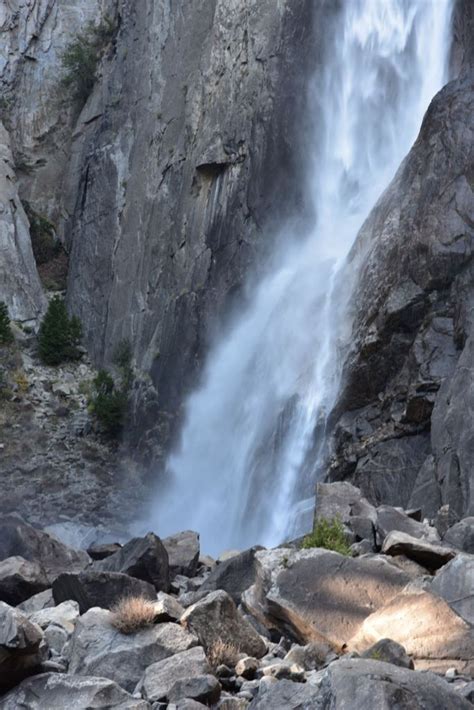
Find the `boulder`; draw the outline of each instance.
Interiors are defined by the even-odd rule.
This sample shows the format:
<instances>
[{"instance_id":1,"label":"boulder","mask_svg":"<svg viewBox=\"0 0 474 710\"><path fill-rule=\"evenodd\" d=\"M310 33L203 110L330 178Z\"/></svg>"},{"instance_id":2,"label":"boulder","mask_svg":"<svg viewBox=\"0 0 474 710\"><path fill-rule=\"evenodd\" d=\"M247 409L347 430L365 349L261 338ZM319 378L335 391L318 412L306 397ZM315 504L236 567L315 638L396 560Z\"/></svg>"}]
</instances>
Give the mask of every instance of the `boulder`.
<instances>
[{"instance_id":1,"label":"boulder","mask_svg":"<svg viewBox=\"0 0 474 710\"><path fill-rule=\"evenodd\" d=\"M109 609L122 599L129 596L140 596L152 600L156 600L156 592L154 587L149 583L121 573L90 570L76 574L71 573L61 574L53 583L53 596L56 604L69 600L74 600L78 602L81 614L93 607L98 607Z\"/></svg>"},{"instance_id":2,"label":"boulder","mask_svg":"<svg viewBox=\"0 0 474 710\"><path fill-rule=\"evenodd\" d=\"M156 615L155 620L158 623L173 621L175 622L179 620L185 611L184 607L172 596L163 592L158 592L158 600L155 604Z\"/></svg>"},{"instance_id":3,"label":"boulder","mask_svg":"<svg viewBox=\"0 0 474 710\"><path fill-rule=\"evenodd\" d=\"M386 505L381 505L376 510L377 517L376 522L377 543L381 546L389 533L393 531L397 531L405 533L417 539L425 539L436 544L441 539L436 529L426 524L416 521L406 513L393 507Z\"/></svg>"},{"instance_id":4,"label":"boulder","mask_svg":"<svg viewBox=\"0 0 474 710\"><path fill-rule=\"evenodd\" d=\"M52 673L46 673L25 680L17 687L1 699L0 703L2 710L56 710L62 710L67 707L75 710L101 710L148 710L150 706L146 701L132 697L115 683L108 679L95 677L84 677Z\"/></svg>"},{"instance_id":5,"label":"boulder","mask_svg":"<svg viewBox=\"0 0 474 710\"><path fill-rule=\"evenodd\" d=\"M449 562L439 570L434 578L431 586L431 590L446 600L452 609L460 616L473 626L474 624L474 556L462 554L458 554L454 559Z\"/></svg>"},{"instance_id":6,"label":"boulder","mask_svg":"<svg viewBox=\"0 0 474 710\"><path fill-rule=\"evenodd\" d=\"M371 659L393 664L405 668L414 669L414 664L412 659L407 654L403 646L391 639L384 638L379 641L368 649L362 654L364 658Z\"/></svg>"},{"instance_id":7,"label":"boulder","mask_svg":"<svg viewBox=\"0 0 474 710\"><path fill-rule=\"evenodd\" d=\"M369 708L389 710L399 708L405 710L425 710L439 708L445 710L468 710L470 704L462 698L444 681L432 673L420 673L388 663L365 659L342 659L331 664L323 678L315 705L299 705L300 708L331 708L331 710L365 710ZM260 705L252 703L248 709L272 707L269 705Z\"/></svg>"},{"instance_id":8,"label":"boulder","mask_svg":"<svg viewBox=\"0 0 474 710\"><path fill-rule=\"evenodd\" d=\"M456 551L448 547L444 547L440 544L434 544L427 541L415 538L405 533L397 531L392 531L387 536L384 541L382 548L382 552L387 555L404 555L430 570L435 571L445 564L456 555Z\"/></svg>"},{"instance_id":9,"label":"boulder","mask_svg":"<svg viewBox=\"0 0 474 710\"><path fill-rule=\"evenodd\" d=\"M62 572L76 573L86 568L91 561L87 553L81 550L76 550L65 545L58 540L44 532L36 529L26 523L16 515L7 515L0 522L0 560L4 560L9 557L20 556L29 561L38 563L44 572L50 585Z\"/></svg>"},{"instance_id":10,"label":"boulder","mask_svg":"<svg viewBox=\"0 0 474 710\"><path fill-rule=\"evenodd\" d=\"M240 676L248 680L252 680L255 676L259 667L259 662L255 658L246 656L238 661L235 667L235 671L236 675Z\"/></svg>"},{"instance_id":11,"label":"boulder","mask_svg":"<svg viewBox=\"0 0 474 710\"><path fill-rule=\"evenodd\" d=\"M224 590L231 596L236 604L240 603L242 593L252 585L255 581L256 576L255 557L256 552L263 549L260 545L245 551L237 554L224 561L219 563L212 571L207 579L203 584L199 590L208 592L219 590Z\"/></svg>"},{"instance_id":12,"label":"boulder","mask_svg":"<svg viewBox=\"0 0 474 710\"><path fill-rule=\"evenodd\" d=\"M318 483L316 489L316 497L315 520L324 519L331 519L338 517L344 524L349 524L351 516L363 516L369 519L375 520L375 509L363 496L359 488L347 482L336 482L332 483Z\"/></svg>"},{"instance_id":13,"label":"boulder","mask_svg":"<svg viewBox=\"0 0 474 710\"><path fill-rule=\"evenodd\" d=\"M112 555L121 549L121 545L118 543L104 543L102 544L94 544L89 547L87 551L92 560L97 561L103 560Z\"/></svg>"},{"instance_id":14,"label":"boulder","mask_svg":"<svg viewBox=\"0 0 474 710\"><path fill-rule=\"evenodd\" d=\"M184 531L163 539L163 544L168 554L170 574L171 578L177 575L184 575L190 577L195 576L198 566L200 553L199 534L192 531Z\"/></svg>"},{"instance_id":15,"label":"boulder","mask_svg":"<svg viewBox=\"0 0 474 710\"><path fill-rule=\"evenodd\" d=\"M111 624L112 613L103 609L90 609L78 620L67 650L67 657L69 661L69 672L81 675L98 675L113 680L128 691L132 692L147 667L172 655L189 649L197 644L197 639L176 624L170 623L159 624L128 635L120 634Z\"/></svg>"},{"instance_id":16,"label":"boulder","mask_svg":"<svg viewBox=\"0 0 474 710\"><path fill-rule=\"evenodd\" d=\"M274 710L281 708L287 710L310 710L310 708L319 708L317 702L319 694L319 688L307 683L306 684L296 683L289 680L282 680L278 682L274 682L269 686L261 684L257 694L248 707L248 710Z\"/></svg>"},{"instance_id":17,"label":"boulder","mask_svg":"<svg viewBox=\"0 0 474 710\"><path fill-rule=\"evenodd\" d=\"M258 658L264 655L266 651L266 645L261 637L239 611L231 597L224 591L212 592L203 599L187 609L181 619L183 626L195 634L207 652L218 642L230 643L239 651Z\"/></svg>"},{"instance_id":18,"label":"boulder","mask_svg":"<svg viewBox=\"0 0 474 710\"><path fill-rule=\"evenodd\" d=\"M106 572L114 572L123 573L141 580L153 585L157 591L170 591L170 576L168 560L168 554L160 538L149 532L145 537L132 539L116 552L102 560L94 563L94 569Z\"/></svg>"},{"instance_id":19,"label":"boulder","mask_svg":"<svg viewBox=\"0 0 474 710\"><path fill-rule=\"evenodd\" d=\"M473 662L474 654L474 633L468 624L452 610L446 602L436 595L422 589L418 589L410 585L400 594L393 598L384 606L366 618L359 630L348 643L349 650L364 653L377 642L388 637L403 646L406 652L413 658L416 668L429 668L442 671L455 666L459 672L474 670Z\"/></svg>"},{"instance_id":20,"label":"boulder","mask_svg":"<svg viewBox=\"0 0 474 710\"><path fill-rule=\"evenodd\" d=\"M308 671L315 670L323 666L332 650L329 644L322 642L313 642L303 646L295 644L286 655L284 659L289 665L296 664Z\"/></svg>"},{"instance_id":21,"label":"boulder","mask_svg":"<svg viewBox=\"0 0 474 710\"><path fill-rule=\"evenodd\" d=\"M3 602L0 602L0 691L7 690L27 676L38 671L43 658L40 646L43 640L43 632L37 625L29 621L23 613Z\"/></svg>"},{"instance_id":22,"label":"boulder","mask_svg":"<svg viewBox=\"0 0 474 710\"><path fill-rule=\"evenodd\" d=\"M383 558L349 558L334 552L317 548L297 551L287 548L257 552L258 576L256 584L243 595L244 606L266 626L303 644L311 642L323 642L338 650L353 636L363 623L364 619L400 592L411 579L407 574L389 563Z\"/></svg>"},{"instance_id":23,"label":"boulder","mask_svg":"<svg viewBox=\"0 0 474 710\"><path fill-rule=\"evenodd\" d=\"M53 607L55 604L51 588L46 590L35 595L18 605L18 608L23 611L27 615L46 608Z\"/></svg>"},{"instance_id":24,"label":"boulder","mask_svg":"<svg viewBox=\"0 0 474 710\"><path fill-rule=\"evenodd\" d=\"M72 633L74 625L79 617L79 603L69 600L59 604L54 607L49 607L29 614L29 620L45 630L50 624L55 624L70 628Z\"/></svg>"},{"instance_id":25,"label":"boulder","mask_svg":"<svg viewBox=\"0 0 474 710\"><path fill-rule=\"evenodd\" d=\"M9 604L15 606L36 594L47 589L49 585L48 581L44 572L40 565L34 561L29 561L19 556L15 556L7 558L0 562L0 600Z\"/></svg>"},{"instance_id":26,"label":"boulder","mask_svg":"<svg viewBox=\"0 0 474 710\"><path fill-rule=\"evenodd\" d=\"M220 697L221 691L221 687L219 682L216 677L210 674L205 674L176 680L166 696L169 702L177 702L184 699L191 699L208 706L217 703Z\"/></svg>"},{"instance_id":27,"label":"boulder","mask_svg":"<svg viewBox=\"0 0 474 710\"><path fill-rule=\"evenodd\" d=\"M443 537L443 541L455 548L470 554L474 554L474 517L465 518L448 529Z\"/></svg>"},{"instance_id":28,"label":"boulder","mask_svg":"<svg viewBox=\"0 0 474 710\"><path fill-rule=\"evenodd\" d=\"M171 657L148 666L135 691L141 692L144 697L151 702L160 701L165 701L177 680L188 679L197 676L210 674L211 670L208 660L202 647L196 647L175 654Z\"/></svg>"}]
</instances>

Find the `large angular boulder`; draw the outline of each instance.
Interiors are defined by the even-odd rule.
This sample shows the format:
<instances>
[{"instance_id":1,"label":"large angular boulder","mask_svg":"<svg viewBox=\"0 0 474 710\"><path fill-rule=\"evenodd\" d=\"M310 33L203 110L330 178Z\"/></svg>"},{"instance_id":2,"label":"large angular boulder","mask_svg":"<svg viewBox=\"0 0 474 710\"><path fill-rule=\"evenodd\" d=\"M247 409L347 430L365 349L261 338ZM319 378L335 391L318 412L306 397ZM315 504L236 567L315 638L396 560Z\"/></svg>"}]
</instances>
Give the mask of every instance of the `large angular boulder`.
<instances>
[{"instance_id":1,"label":"large angular boulder","mask_svg":"<svg viewBox=\"0 0 474 710\"><path fill-rule=\"evenodd\" d=\"M474 554L474 517L467 517L457 523L448 529L443 537L443 541L455 548L470 554Z\"/></svg>"},{"instance_id":2,"label":"large angular boulder","mask_svg":"<svg viewBox=\"0 0 474 710\"><path fill-rule=\"evenodd\" d=\"M46 673L27 679L0 700L0 706L2 710L56 710L62 710L67 707L76 710L127 710L149 710L150 706L146 701L133 697L112 681L104 678L94 677L84 677L52 673Z\"/></svg>"},{"instance_id":3,"label":"large angular boulder","mask_svg":"<svg viewBox=\"0 0 474 710\"><path fill-rule=\"evenodd\" d=\"M52 589L48 588L47 590L34 595L17 606L18 608L26 614L33 613L49 607L53 607L55 604L52 592Z\"/></svg>"},{"instance_id":4,"label":"large angular boulder","mask_svg":"<svg viewBox=\"0 0 474 710\"><path fill-rule=\"evenodd\" d=\"M178 702L186 699L190 699L207 706L211 706L218 702L221 692L221 686L216 677L210 674L204 675L194 675L188 678L183 678L175 681L167 695L167 699L171 702Z\"/></svg>"},{"instance_id":5,"label":"large angular boulder","mask_svg":"<svg viewBox=\"0 0 474 710\"><path fill-rule=\"evenodd\" d=\"M450 608L446 602L436 595L410 585L405 590L367 618L348 644L348 649L363 653L375 643L384 638L389 638L402 645L413 660L417 669L428 668L441 672L453 666L460 672L474 672L474 633L470 626Z\"/></svg>"},{"instance_id":6,"label":"large angular boulder","mask_svg":"<svg viewBox=\"0 0 474 710\"><path fill-rule=\"evenodd\" d=\"M325 642L339 650L358 630L366 617L378 609L401 591L410 580L410 576L382 558L347 558L335 552L316 548L298 551L286 548L257 552L258 576L256 584L243 595L243 604L260 622L284 635L289 635L299 643Z\"/></svg>"},{"instance_id":7,"label":"large angular boulder","mask_svg":"<svg viewBox=\"0 0 474 710\"><path fill-rule=\"evenodd\" d=\"M29 561L39 563L50 583L63 572L79 572L87 567L91 561L86 552L70 548L46 533L36 529L26 523L16 515L7 515L0 522L0 560L4 560L9 557L20 556Z\"/></svg>"},{"instance_id":8,"label":"large angular boulder","mask_svg":"<svg viewBox=\"0 0 474 710\"><path fill-rule=\"evenodd\" d=\"M25 560L23 557L17 556L7 558L0 562L0 601L3 601L13 606L17 605L34 595L49 588L49 584L45 574L38 562Z\"/></svg>"},{"instance_id":9,"label":"large angular boulder","mask_svg":"<svg viewBox=\"0 0 474 710\"><path fill-rule=\"evenodd\" d=\"M212 592L203 599L194 604L187 609L181 618L182 625L194 633L207 651L211 651L214 646L220 642L232 644L239 651L251 656L259 658L266 653L266 644L254 628L243 616L238 610L232 598L224 591Z\"/></svg>"},{"instance_id":10,"label":"large angular boulder","mask_svg":"<svg viewBox=\"0 0 474 710\"><path fill-rule=\"evenodd\" d=\"M144 698L152 702L167 701L170 692L177 681L211 673L210 665L202 647L197 647L177 653L171 657L148 666L135 691L141 692Z\"/></svg>"},{"instance_id":11,"label":"large angular boulder","mask_svg":"<svg viewBox=\"0 0 474 710\"><path fill-rule=\"evenodd\" d=\"M39 626L43 629L47 628L50 624L66 625L73 626L79 618L79 605L77 602L69 600L61 603L56 606L43 609L29 614L29 620Z\"/></svg>"},{"instance_id":12,"label":"large angular boulder","mask_svg":"<svg viewBox=\"0 0 474 710\"><path fill-rule=\"evenodd\" d=\"M231 596L236 604L240 604L242 593L246 590L255 582L256 575L255 552L264 549L260 546L256 546L238 554L218 564L212 571L199 590L208 592L219 590L224 590Z\"/></svg>"},{"instance_id":13,"label":"large angular boulder","mask_svg":"<svg viewBox=\"0 0 474 710\"><path fill-rule=\"evenodd\" d=\"M198 642L196 638L178 625L173 623L159 624L128 635L120 634L112 625L112 613L103 609L91 609L79 618L67 649L67 657L69 661L69 672L75 674L101 676L115 681L127 691L133 691L147 667L168 657L196 646Z\"/></svg>"},{"instance_id":14,"label":"large angular boulder","mask_svg":"<svg viewBox=\"0 0 474 710\"><path fill-rule=\"evenodd\" d=\"M179 574L192 577L196 574L199 562L200 548L199 537L198 533L191 531L184 531L163 539L163 544L168 554L170 574L172 578Z\"/></svg>"},{"instance_id":15,"label":"large angular boulder","mask_svg":"<svg viewBox=\"0 0 474 710\"><path fill-rule=\"evenodd\" d=\"M375 520L375 509L364 497L359 488L348 482L335 482L333 483L318 483L316 489L316 497L315 520L325 519L329 520L338 517L344 524L349 524L352 516L364 516L369 519Z\"/></svg>"},{"instance_id":16,"label":"large angular boulder","mask_svg":"<svg viewBox=\"0 0 474 710\"><path fill-rule=\"evenodd\" d=\"M436 543L440 541L439 535L436 529L424 523L415 520L401 510L386 505L378 506L376 511L377 515L376 523L377 541L380 546L390 532L395 531L403 532L415 538L425 539L431 542Z\"/></svg>"},{"instance_id":17,"label":"large angular boulder","mask_svg":"<svg viewBox=\"0 0 474 710\"><path fill-rule=\"evenodd\" d=\"M452 560L438 571L432 582L431 590L446 600L452 609L460 616L473 626L474 624L474 556L471 555L459 554Z\"/></svg>"},{"instance_id":18,"label":"large angular boulder","mask_svg":"<svg viewBox=\"0 0 474 710\"><path fill-rule=\"evenodd\" d=\"M94 569L109 572L120 572L144 581L154 586L156 590L168 592L170 588L170 578L168 554L160 538L149 532L145 537L132 539L116 552L104 559L94 563Z\"/></svg>"},{"instance_id":19,"label":"large angular boulder","mask_svg":"<svg viewBox=\"0 0 474 710\"><path fill-rule=\"evenodd\" d=\"M53 583L52 587L54 600L58 604L64 601L73 600L79 604L81 614L94 607L100 607L106 609L110 609L125 597L134 596L144 597L151 600L156 600L156 589L149 583L121 573L113 572L105 572L93 570L88 570L77 574L61 574Z\"/></svg>"},{"instance_id":20,"label":"large angular boulder","mask_svg":"<svg viewBox=\"0 0 474 710\"><path fill-rule=\"evenodd\" d=\"M392 531L387 536L384 541L382 548L383 553L389 555L404 555L430 570L435 571L452 559L456 555L456 551L451 548L437 544L431 543L426 540L417 539L405 533L397 531Z\"/></svg>"},{"instance_id":21,"label":"large angular boulder","mask_svg":"<svg viewBox=\"0 0 474 710\"><path fill-rule=\"evenodd\" d=\"M319 687L306 683L296 683L289 680L282 680L267 686L261 685L257 694L248 707L248 710L274 710L281 708L287 710L310 710L310 708L319 708L317 703L319 695Z\"/></svg>"},{"instance_id":22,"label":"large angular boulder","mask_svg":"<svg viewBox=\"0 0 474 710\"><path fill-rule=\"evenodd\" d=\"M375 660L357 659L342 659L330 665L322 681L315 705L300 705L301 708L331 708L331 710L365 710L369 708L389 710L397 708L405 710L425 710L439 708L445 710L468 710L471 704L462 698L443 680L431 673L417 673L411 670ZM271 707L270 705L259 705L254 702L249 706L249 710Z\"/></svg>"},{"instance_id":23,"label":"large angular boulder","mask_svg":"<svg viewBox=\"0 0 474 710\"><path fill-rule=\"evenodd\" d=\"M43 658L40 646L43 639L43 633L37 625L29 621L23 613L3 602L0 602L0 692L10 688L27 676L38 671Z\"/></svg>"}]
</instances>

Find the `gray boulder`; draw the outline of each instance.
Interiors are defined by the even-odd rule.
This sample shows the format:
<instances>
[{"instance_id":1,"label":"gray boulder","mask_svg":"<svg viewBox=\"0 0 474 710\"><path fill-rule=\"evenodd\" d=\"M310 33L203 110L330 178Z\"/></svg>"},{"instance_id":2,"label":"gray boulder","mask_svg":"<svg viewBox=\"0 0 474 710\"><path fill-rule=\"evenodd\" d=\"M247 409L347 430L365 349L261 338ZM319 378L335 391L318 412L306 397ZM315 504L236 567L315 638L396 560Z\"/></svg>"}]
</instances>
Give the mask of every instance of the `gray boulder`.
<instances>
[{"instance_id":1,"label":"gray boulder","mask_svg":"<svg viewBox=\"0 0 474 710\"><path fill-rule=\"evenodd\" d=\"M427 541L415 538L405 533L397 531L392 531L387 536L384 541L382 548L382 553L393 556L404 555L432 571L439 569L456 555L456 551L448 547L444 547L440 544L434 544Z\"/></svg>"},{"instance_id":2,"label":"gray boulder","mask_svg":"<svg viewBox=\"0 0 474 710\"><path fill-rule=\"evenodd\" d=\"M26 523L16 515L7 515L0 522L0 560L4 560L9 557L20 556L29 561L38 563L44 571L50 584L61 572L79 572L87 567L91 561L86 552L70 548L46 533L36 529Z\"/></svg>"},{"instance_id":3,"label":"gray boulder","mask_svg":"<svg viewBox=\"0 0 474 710\"><path fill-rule=\"evenodd\" d=\"M254 657L259 658L266 653L266 645L261 637L239 611L231 597L225 591L217 591L211 593L203 599L187 609L181 619L183 626L196 634L204 648L208 651L218 642L230 643L239 651Z\"/></svg>"},{"instance_id":4,"label":"gray boulder","mask_svg":"<svg viewBox=\"0 0 474 710\"><path fill-rule=\"evenodd\" d=\"M121 634L111 625L112 613L102 609L91 609L78 620L66 654L69 661L69 673L84 675L95 674L115 681L128 691L133 691L147 667L170 656L189 649L197 644L197 639L176 624L170 623L159 624L128 635Z\"/></svg>"},{"instance_id":5,"label":"gray boulder","mask_svg":"<svg viewBox=\"0 0 474 710\"><path fill-rule=\"evenodd\" d=\"M43 659L42 651L40 647L43 640L43 632L37 625L29 621L23 613L3 602L0 602L0 691L7 690L27 676L39 671L40 665Z\"/></svg>"},{"instance_id":6,"label":"gray boulder","mask_svg":"<svg viewBox=\"0 0 474 710\"><path fill-rule=\"evenodd\" d=\"M52 623L65 626L73 626L79 618L79 606L77 602L68 600L53 607L48 607L44 609L34 612L29 615L29 620L39 626L43 629L47 628Z\"/></svg>"},{"instance_id":7,"label":"gray boulder","mask_svg":"<svg viewBox=\"0 0 474 710\"><path fill-rule=\"evenodd\" d=\"M79 604L81 615L93 607L109 609L122 599L129 596L139 596L152 600L156 600L156 590L150 583L121 573L89 570L75 574L61 574L53 583L52 590L56 604L69 600L75 600Z\"/></svg>"},{"instance_id":8,"label":"gray boulder","mask_svg":"<svg viewBox=\"0 0 474 710\"><path fill-rule=\"evenodd\" d=\"M118 543L104 543L102 544L94 544L89 547L87 551L92 560L97 561L103 560L112 555L121 549L121 545Z\"/></svg>"},{"instance_id":9,"label":"gray boulder","mask_svg":"<svg viewBox=\"0 0 474 710\"><path fill-rule=\"evenodd\" d=\"M218 564L212 571L209 576L200 588L200 591L211 592L209 591L223 590L227 592L233 599L236 604L240 603L242 593L254 583L256 578L255 553L264 548L257 546L238 554Z\"/></svg>"},{"instance_id":10,"label":"gray boulder","mask_svg":"<svg viewBox=\"0 0 474 710\"><path fill-rule=\"evenodd\" d=\"M18 608L26 614L33 613L49 607L54 607L55 603L53 598L52 589L48 589L35 595L18 605Z\"/></svg>"},{"instance_id":11,"label":"gray boulder","mask_svg":"<svg viewBox=\"0 0 474 710\"><path fill-rule=\"evenodd\" d=\"M49 584L45 574L38 562L25 560L23 557L13 556L6 559L0 562L0 600L9 604L15 606L36 594L47 589Z\"/></svg>"},{"instance_id":12,"label":"gray boulder","mask_svg":"<svg viewBox=\"0 0 474 710\"><path fill-rule=\"evenodd\" d=\"M344 524L349 524L352 516L363 516L375 520L375 509L364 497L359 488L348 482L323 483L318 483L316 489L316 497L315 520L324 519L332 519L338 517Z\"/></svg>"},{"instance_id":13,"label":"gray boulder","mask_svg":"<svg viewBox=\"0 0 474 710\"><path fill-rule=\"evenodd\" d=\"M448 529L443 538L443 541L455 548L470 554L474 554L474 516L465 518Z\"/></svg>"},{"instance_id":14,"label":"gray boulder","mask_svg":"<svg viewBox=\"0 0 474 710\"><path fill-rule=\"evenodd\" d=\"M147 710L151 707L146 701L134 698L115 683L108 679L96 677L84 677L52 673L46 673L27 679L0 700L0 706L2 710L56 710L64 710L64 708L74 708L74 710L113 710Z\"/></svg>"},{"instance_id":15,"label":"gray boulder","mask_svg":"<svg viewBox=\"0 0 474 710\"><path fill-rule=\"evenodd\" d=\"M317 548L297 551L287 548L257 552L256 557L258 564L258 576L256 584L243 595L243 603L250 613L268 628L290 636L303 644L311 642L324 642L337 649L341 648L361 626L365 618L399 593L410 580L410 576L382 558L350 558L331 551Z\"/></svg>"},{"instance_id":16,"label":"gray boulder","mask_svg":"<svg viewBox=\"0 0 474 710\"><path fill-rule=\"evenodd\" d=\"M462 698L443 680L431 673L418 673L411 670L375 660L357 659L342 659L330 665L322 681L316 705L298 705L302 709L316 708L336 710L365 710L369 708L389 710L425 710L439 708L445 710L467 710L471 705ZM250 708L271 707L264 705L260 706L251 704Z\"/></svg>"},{"instance_id":17,"label":"gray boulder","mask_svg":"<svg viewBox=\"0 0 474 710\"><path fill-rule=\"evenodd\" d=\"M192 578L196 574L198 567L200 553L199 534L192 531L184 531L163 539L163 544L168 554L170 574L171 578L177 575L184 575Z\"/></svg>"},{"instance_id":18,"label":"gray boulder","mask_svg":"<svg viewBox=\"0 0 474 710\"><path fill-rule=\"evenodd\" d=\"M380 546L390 532L395 531L403 532L415 538L424 539L434 543L439 542L440 538L435 528L417 521L412 518L402 511L390 506L385 505L377 507L377 517L376 521L377 541Z\"/></svg>"},{"instance_id":19,"label":"gray boulder","mask_svg":"<svg viewBox=\"0 0 474 710\"><path fill-rule=\"evenodd\" d=\"M132 539L116 552L102 560L94 563L94 569L109 572L120 572L144 581L154 586L157 591L170 591L170 576L168 554L160 538L149 532L145 537Z\"/></svg>"},{"instance_id":20,"label":"gray boulder","mask_svg":"<svg viewBox=\"0 0 474 710\"><path fill-rule=\"evenodd\" d=\"M259 691L248 707L251 710L274 710L281 708L287 710L307 710L318 708L319 688L308 683L304 684L293 682L289 680L280 680L282 681L272 683L270 686L260 685Z\"/></svg>"},{"instance_id":21,"label":"gray boulder","mask_svg":"<svg viewBox=\"0 0 474 710\"><path fill-rule=\"evenodd\" d=\"M403 646L400 644L390 639L381 639L362 654L364 658L381 661L410 669L414 669L414 664L412 659L407 654Z\"/></svg>"},{"instance_id":22,"label":"gray boulder","mask_svg":"<svg viewBox=\"0 0 474 710\"><path fill-rule=\"evenodd\" d=\"M167 699L171 702L177 702L184 699L191 699L206 705L213 705L218 702L221 692L221 687L219 682L216 677L209 674L180 679L176 681L168 692Z\"/></svg>"},{"instance_id":23,"label":"gray boulder","mask_svg":"<svg viewBox=\"0 0 474 710\"><path fill-rule=\"evenodd\" d=\"M459 554L437 572L431 586L431 590L446 600L452 609L470 624L474 626L474 556L469 555Z\"/></svg>"},{"instance_id":24,"label":"gray boulder","mask_svg":"<svg viewBox=\"0 0 474 710\"><path fill-rule=\"evenodd\" d=\"M158 623L169 621L178 621L184 613L184 607L172 596L163 592L159 592L157 601L155 604L155 609L156 613L155 620Z\"/></svg>"},{"instance_id":25,"label":"gray boulder","mask_svg":"<svg viewBox=\"0 0 474 710\"><path fill-rule=\"evenodd\" d=\"M329 644L322 642L313 642L303 646L295 644L286 655L284 659L289 665L296 664L308 671L316 670L324 665L328 657L332 652L332 648Z\"/></svg>"},{"instance_id":26,"label":"gray boulder","mask_svg":"<svg viewBox=\"0 0 474 710\"><path fill-rule=\"evenodd\" d=\"M202 647L196 647L175 654L171 657L148 666L135 691L141 692L146 699L153 702L160 701L166 701L171 690L177 681L186 680L193 677L210 674L211 670L209 663Z\"/></svg>"},{"instance_id":27,"label":"gray boulder","mask_svg":"<svg viewBox=\"0 0 474 710\"><path fill-rule=\"evenodd\" d=\"M435 594L408 584L405 590L367 618L354 636L347 644L349 650L364 653L381 639L389 638L403 646L407 654L413 658L416 669L429 668L439 673L454 667L460 673L472 673L474 669L474 633L469 624L452 610L445 600Z\"/></svg>"}]
</instances>

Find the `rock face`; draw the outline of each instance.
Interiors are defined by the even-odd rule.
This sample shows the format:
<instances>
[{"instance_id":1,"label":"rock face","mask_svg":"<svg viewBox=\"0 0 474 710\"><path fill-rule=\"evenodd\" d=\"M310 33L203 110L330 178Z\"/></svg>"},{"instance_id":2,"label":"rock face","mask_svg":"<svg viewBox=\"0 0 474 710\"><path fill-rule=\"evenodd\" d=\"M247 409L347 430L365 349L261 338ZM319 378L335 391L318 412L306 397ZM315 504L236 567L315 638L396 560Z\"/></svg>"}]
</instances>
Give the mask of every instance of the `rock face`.
<instances>
[{"instance_id":1,"label":"rock face","mask_svg":"<svg viewBox=\"0 0 474 710\"><path fill-rule=\"evenodd\" d=\"M333 413L334 431L330 480L348 479L356 483L371 502L422 508L423 515L433 516L443 503L458 517L473 514L473 436L468 413L473 408L472 367L474 360L472 305L474 299L472 258L474 197L472 177L474 146L470 117L474 107L474 85L472 72L467 72L440 91L428 109L417 141L361 230L350 257L348 268L358 270L353 302L355 317L350 352L345 363L344 386Z\"/></svg>"},{"instance_id":2,"label":"rock face","mask_svg":"<svg viewBox=\"0 0 474 710\"><path fill-rule=\"evenodd\" d=\"M18 196L18 189L9 136L4 126L0 120L0 301L7 303L11 320L26 321L36 321L46 307L46 301L38 274L31 244L28 219Z\"/></svg>"}]
</instances>

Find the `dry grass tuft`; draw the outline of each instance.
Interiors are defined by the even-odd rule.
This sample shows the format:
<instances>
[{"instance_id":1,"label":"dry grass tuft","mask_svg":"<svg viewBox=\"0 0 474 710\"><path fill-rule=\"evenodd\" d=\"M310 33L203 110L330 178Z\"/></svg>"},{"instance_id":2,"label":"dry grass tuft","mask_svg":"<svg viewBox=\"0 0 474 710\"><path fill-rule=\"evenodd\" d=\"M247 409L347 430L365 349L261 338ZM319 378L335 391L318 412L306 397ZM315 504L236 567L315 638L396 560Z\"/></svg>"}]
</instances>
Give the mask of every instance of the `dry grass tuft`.
<instances>
[{"instance_id":1,"label":"dry grass tuft","mask_svg":"<svg viewBox=\"0 0 474 710\"><path fill-rule=\"evenodd\" d=\"M131 634L148 627L152 625L156 617L155 603L144 597L126 597L122 599L111 609L112 615L111 623L113 627L123 634Z\"/></svg>"},{"instance_id":2,"label":"dry grass tuft","mask_svg":"<svg viewBox=\"0 0 474 710\"><path fill-rule=\"evenodd\" d=\"M225 642L219 639L208 649L207 654L208 659L211 666L214 670L221 665L225 665L229 667L234 667L239 659L239 650L233 643Z\"/></svg>"}]
</instances>

